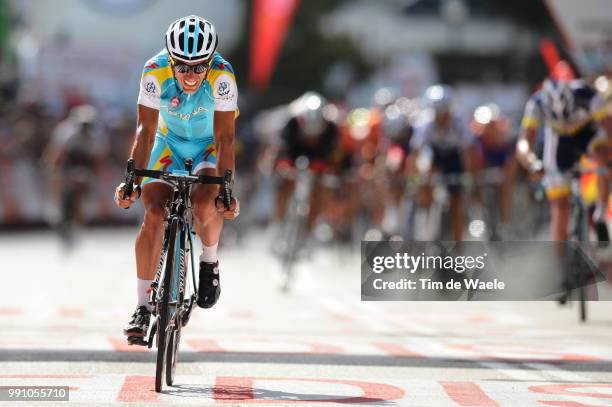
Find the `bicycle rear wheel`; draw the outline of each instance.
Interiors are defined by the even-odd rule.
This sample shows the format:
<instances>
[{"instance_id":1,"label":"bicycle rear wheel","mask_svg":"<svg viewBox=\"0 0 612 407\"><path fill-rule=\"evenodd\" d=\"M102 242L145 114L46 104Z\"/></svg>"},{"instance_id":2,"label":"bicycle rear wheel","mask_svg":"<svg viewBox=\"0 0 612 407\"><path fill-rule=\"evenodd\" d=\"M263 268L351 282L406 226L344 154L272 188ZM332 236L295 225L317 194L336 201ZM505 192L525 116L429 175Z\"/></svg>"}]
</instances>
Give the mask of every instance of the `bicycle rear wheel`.
<instances>
[{"instance_id":1,"label":"bicycle rear wheel","mask_svg":"<svg viewBox=\"0 0 612 407\"><path fill-rule=\"evenodd\" d=\"M178 235L178 219L174 218L169 225L168 242L168 247L162 285L162 295L161 304L158 303L157 348L156 374L155 379L155 392L161 392L165 365L167 362L166 358L169 339L171 332L168 332L169 312L169 301L171 293L171 283L177 248L176 244Z\"/></svg>"}]
</instances>

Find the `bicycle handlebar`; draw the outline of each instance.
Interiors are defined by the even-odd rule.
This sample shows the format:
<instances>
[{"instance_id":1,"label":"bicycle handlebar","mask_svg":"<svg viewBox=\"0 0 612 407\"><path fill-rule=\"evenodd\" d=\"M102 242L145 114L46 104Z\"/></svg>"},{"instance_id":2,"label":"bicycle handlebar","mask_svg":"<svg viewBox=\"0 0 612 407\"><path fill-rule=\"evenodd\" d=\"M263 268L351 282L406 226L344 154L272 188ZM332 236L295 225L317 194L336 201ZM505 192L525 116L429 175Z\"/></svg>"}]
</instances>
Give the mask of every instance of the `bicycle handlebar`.
<instances>
[{"instance_id":1,"label":"bicycle handlebar","mask_svg":"<svg viewBox=\"0 0 612 407\"><path fill-rule=\"evenodd\" d=\"M232 170L226 170L223 177L206 175L195 175L191 174L192 161L188 158L185 162L186 169L187 174L178 174L163 171L142 169L136 169L134 159L130 158L127 163L125 183L125 187L123 195L123 200L132 195L134 181L137 176L159 179L171 182L176 182L181 181L189 183L210 184L216 184L221 186L222 190L222 195L224 206L229 210L231 202L231 192Z\"/></svg>"}]
</instances>

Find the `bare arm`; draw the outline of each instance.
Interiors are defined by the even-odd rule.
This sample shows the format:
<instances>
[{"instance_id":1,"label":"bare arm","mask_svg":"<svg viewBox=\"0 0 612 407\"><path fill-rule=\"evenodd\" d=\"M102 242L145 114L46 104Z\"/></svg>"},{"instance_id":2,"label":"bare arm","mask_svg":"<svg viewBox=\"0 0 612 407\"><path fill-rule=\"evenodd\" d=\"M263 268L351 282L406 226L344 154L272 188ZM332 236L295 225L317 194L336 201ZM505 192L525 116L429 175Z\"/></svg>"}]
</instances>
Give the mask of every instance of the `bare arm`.
<instances>
[{"instance_id":1,"label":"bare arm","mask_svg":"<svg viewBox=\"0 0 612 407\"><path fill-rule=\"evenodd\" d=\"M611 115L607 115L598 122L598 123L602 129L606 132L608 139L612 139L612 117Z\"/></svg>"},{"instance_id":2,"label":"bare arm","mask_svg":"<svg viewBox=\"0 0 612 407\"><path fill-rule=\"evenodd\" d=\"M521 132L516 147L516 155L519 162L524 168L529 169L537 159L537 157L533 150L533 146L535 142L537 134L536 130L532 128L525 128L521 130Z\"/></svg>"},{"instance_id":3,"label":"bare arm","mask_svg":"<svg viewBox=\"0 0 612 407\"><path fill-rule=\"evenodd\" d=\"M136 133L130 155L135 161L136 168L145 168L151 151L157 126L159 111L139 104L137 108L137 124ZM139 195L138 191L133 191L131 196L123 198L125 185L122 183L115 189L115 201L118 206L127 209L134 202L138 199ZM141 181L141 176L135 180L136 185L139 185Z\"/></svg>"},{"instance_id":4,"label":"bare arm","mask_svg":"<svg viewBox=\"0 0 612 407\"><path fill-rule=\"evenodd\" d=\"M234 151L235 129L235 111L215 111L214 116L214 129L215 145L217 152L217 170L219 175L223 175L226 169L235 170L235 155Z\"/></svg>"},{"instance_id":5,"label":"bare arm","mask_svg":"<svg viewBox=\"0 0 612 407\"><path fill-rule=\"evenodd\" d=\"M135 161L136 168L145 168L152 149L154 138L158 123L159 111L139 104L137 107L137 125L135 138L130 155ZM140 179L136 181L139 183Z\"/></svg>"}]
</instances>

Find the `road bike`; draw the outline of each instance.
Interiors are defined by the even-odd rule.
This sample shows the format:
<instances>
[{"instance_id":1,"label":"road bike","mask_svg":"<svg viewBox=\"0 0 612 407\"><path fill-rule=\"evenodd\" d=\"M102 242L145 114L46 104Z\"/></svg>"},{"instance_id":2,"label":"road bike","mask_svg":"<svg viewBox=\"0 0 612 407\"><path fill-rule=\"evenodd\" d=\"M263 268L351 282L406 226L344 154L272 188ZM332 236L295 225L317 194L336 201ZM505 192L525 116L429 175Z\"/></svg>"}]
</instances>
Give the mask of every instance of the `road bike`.
<instances>
[{"instance_id":1,"label":"road bike","mask_svg":"<svg viewBox=\"0 0 612 407\"><path fill-rule=\"evenodd\" d=\"M303 245L306 239L306 224L310 209L310 201L314 179L313 175L309 169L309 161L306 157L302 156L296 160L296 171L282 175L286 178L295 179L295 190L289 202L287 212L287 217L283 225L280 244L280 256L282 271L281 291L285 292L289 292L294 274L294 268L299 256L298 252Z\"/></svg>"},{"instance_id":2,"label":"road bike","mask_svg":"<svg viewBox=\"0 0 612 407\"><path fill-rule=\"evenodd\" d=\"M587 318L587 301L589 300L587 290L595 281L595 276L597 272L597 268L587 251L589 245L590 225L589 218L590 214L583 200L580 179L583 174L594 171L585 169L580 165L575 165L570 171L571 180L570 187L571 192L570 199L570 221L568 262L566 262L563 287L565 291L560 300L562 305L571 297L573 292L576 291L580 305L579 310L579 318L583 323ZM609 241L608 231L605 225L594 225L596 235L599 242Z\"/></svg>"},{"instance_id":3,"label":"road bike","mask_svg":"<svg viewBox=\"0 0 612 407\"><path fill-rule=\"evenodd\" d=\"M174 170L170 172L136 169L133 159L129 159L127 167L124 198L132 194L132 187L136 177L147 177L163 180L173 186L173 198L166 204L167 214L162 250L155 278L151 285L149 301L152 307L152 316L148 331L143 340L150 349L155 342L157 349L155 391L161 392L164 375L168 386L173 385L182 328L187 325L197 297L197 287L195 274L196 266L193 241L192 210L190 198L192 185L197 184L217 184L221 186L220 198L227 209L230 209L232 172L227 169L223 177L192 174L192 159L185 159L185 170ZM191 280L186 279L190 274Z\"/></svg>"}]
</instances>

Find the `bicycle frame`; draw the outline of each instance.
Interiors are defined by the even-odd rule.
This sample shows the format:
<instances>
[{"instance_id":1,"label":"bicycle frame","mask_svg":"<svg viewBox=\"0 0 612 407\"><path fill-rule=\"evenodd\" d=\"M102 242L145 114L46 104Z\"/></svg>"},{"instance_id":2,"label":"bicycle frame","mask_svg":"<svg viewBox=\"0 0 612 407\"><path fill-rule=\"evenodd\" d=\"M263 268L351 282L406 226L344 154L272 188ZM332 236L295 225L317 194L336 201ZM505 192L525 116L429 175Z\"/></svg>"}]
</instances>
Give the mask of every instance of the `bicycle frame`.
<instances>
[{"instance_id":1,"label":"bicycle frame","mask_svg":"<svg viewBox=\"0 0 612 407\"><path fill-rule=\"evenodd\" d=\"M190 310L197 295L197 287L195 273L196 266L193 247L191 206L190 201L191 185L187 185L183 182L175 186L172 200L167 205L169 213L164 234L164 248L167 247L169 236L169 226L175 218L178 222L177 250L175 250L174 269L171 279L172 290L169 304L171 308L171 314L168 327L172 328L178 326L185 310L181 306L185 306ZM153 290L150 301L154 309L153 313L156 319L163 294L163 288L160 284L163 280L167 253L162 252L156 275L152 284ZM191 265L190 270L192 285L192 294L187 291L187 262L184 256L190 252ZM185 298L189 298L189 304L184 304Z\"/></svg>"}]
</instances>

